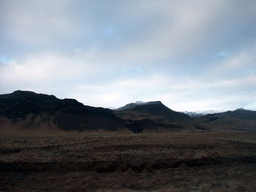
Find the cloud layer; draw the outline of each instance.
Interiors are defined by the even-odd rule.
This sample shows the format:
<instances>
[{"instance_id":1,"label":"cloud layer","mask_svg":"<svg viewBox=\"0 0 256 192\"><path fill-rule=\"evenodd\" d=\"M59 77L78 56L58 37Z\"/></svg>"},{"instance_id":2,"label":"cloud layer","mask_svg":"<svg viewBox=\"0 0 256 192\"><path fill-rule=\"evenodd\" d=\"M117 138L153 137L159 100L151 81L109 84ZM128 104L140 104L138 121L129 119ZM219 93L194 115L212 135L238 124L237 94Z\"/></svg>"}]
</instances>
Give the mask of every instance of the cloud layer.
<instances>
[{"instance_id":1,"label":"cloud layer","mask_svg":"<svg viewBox=\"0 0 256 192\"><path fill-rule=\"evenodd\" d=\"M256 1L205 1L201 0L191 1L187 0L175 1L88 1L70 0L34 1L30 0L22 1L11 1L3 0L0 4L0 26L2 33L0 52L0 93L4 94L19 89L54 94L60 98L73 97L85 104L106 107L118 107L137 100L147 101L154 100L160 100L169 107L175 110L188 110L233 109L242 107L256 110L256 55Z\"/></svg>"}]
</instances>

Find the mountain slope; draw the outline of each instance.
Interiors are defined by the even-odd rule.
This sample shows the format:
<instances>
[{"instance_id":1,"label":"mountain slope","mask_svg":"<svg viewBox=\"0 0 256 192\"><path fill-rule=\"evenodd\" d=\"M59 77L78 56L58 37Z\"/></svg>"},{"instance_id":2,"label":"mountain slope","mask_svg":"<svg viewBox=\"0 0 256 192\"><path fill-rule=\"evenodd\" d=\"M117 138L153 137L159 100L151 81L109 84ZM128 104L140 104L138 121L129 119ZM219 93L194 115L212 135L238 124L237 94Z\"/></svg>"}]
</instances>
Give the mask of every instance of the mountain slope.
<instances>
[{"instance_id":1,"label":"mountain slope","mask_svg":"<svg viewBox=\"0 0 256 192\"><path fill-rule=\"evenodd\" d=\"M183 113L176 112L163 105L161 101L153 101L149 102L141 102L131 103L124 106L115 110L114 113L117 117L124 119L127 123L127 127L131 130L135 132L156 131L156 132L161 131L183 131L194 125L192 121L192 118L187 115Z\"/></svg>"},{"instance_id":2,"label":"mountain slope","mask_svg":"<svg viewBox=\"0 0 256 192\"><path fill-rule=\"evenodd\" d=\"M67 99L61 100L52 95L38 94L28 91L16 91L10 94L0 95L0 115L2 120L1 126L3 127L5 122L7 122L7 120L11 120L11 122L9 121L9 126L21 128L37 128L46 127L50 129L77 130L90 130L99 129L116 130L124 126L124 122L120 119L116 117L110 109L90 107L91 106L85 106L77 101L73 99Z\"/></svg>"},{"instance_id":3,"label":"mountain slope","mask_svg":"<svg viewBox=\"0 0 256 192\"><path fill-rule=\"evenodd\" d=\"M131 107L123 107L116 110L115 109L115 114L120 117L127 119L135 120L148 118L162 120L167 120L173 122L179 122L188 121L192 118L185 114L173 111L161 103L161 101L151 101L153 102L149 102L140 104L136 104L132 103L133 104L129 104L125 105Z\"/></svg>"},{"instance_id":4,"label":"mountain slope","mask_svg":"<svg viewBox=\"0 0 256 192\"><path fill-rule=\"evenodd\" d=\"M224 112L222 113L217 113L204 115L196 118L197 119L219 131L223 130L248 131L256 131L256 111L253 111L241 109L236 109L238 110Z\"/></svg>"}]
</instances>

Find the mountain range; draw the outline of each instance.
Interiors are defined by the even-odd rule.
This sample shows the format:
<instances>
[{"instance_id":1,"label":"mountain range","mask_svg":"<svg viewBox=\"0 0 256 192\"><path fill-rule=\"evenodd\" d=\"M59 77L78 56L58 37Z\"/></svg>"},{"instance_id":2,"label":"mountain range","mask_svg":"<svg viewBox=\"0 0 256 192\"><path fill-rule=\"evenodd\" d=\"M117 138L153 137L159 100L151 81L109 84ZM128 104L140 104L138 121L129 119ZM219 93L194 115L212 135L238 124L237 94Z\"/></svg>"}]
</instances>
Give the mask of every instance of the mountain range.
<instances>
[{"instance_id":1,"label":"mountain range","mask_svg":"<svg viewBox=\"0 0 256 192\"><path fill-rule=\"evenodd\" d=\"M164 105L161 101L141 102L131 103L114 110L98 107L87 106L74 99L59 99L52 95L39 94L29 91L14 91L13 93L0 95L0 129L25 129L32 130L61 130L68 131L72 130L83 131L99 130L118 131L131 131L136 133L141 132L162 132L169 131L174 132L193 131L256 131L256 111L252 111L241 109L219 113L196 115L190 115L180 112L173 111Z\"/></svg>"}]
</instances>

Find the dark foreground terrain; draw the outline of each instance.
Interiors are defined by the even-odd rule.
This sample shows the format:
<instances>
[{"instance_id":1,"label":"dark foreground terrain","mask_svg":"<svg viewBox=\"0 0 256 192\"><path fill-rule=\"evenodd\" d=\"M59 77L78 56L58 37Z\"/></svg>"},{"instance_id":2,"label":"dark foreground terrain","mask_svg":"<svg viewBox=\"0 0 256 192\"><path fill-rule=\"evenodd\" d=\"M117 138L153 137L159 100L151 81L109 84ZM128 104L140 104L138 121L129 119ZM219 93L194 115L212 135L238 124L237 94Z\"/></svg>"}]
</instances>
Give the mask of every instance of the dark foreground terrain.
<instances>
[{"instance_id":1,"label":"dark foreground terrain","mask_svg":"<svg viewBox=\"0 0 256 192\"><path fill-rule=\"evenodd\" d=\"M207 191L218 192L225 191L256 191L256 133L245 132L227 133L169 133L139 134L104 132L93 132L74 133L64 132L39 133L23 132L0 132L0 186L0 191L128 191Z\"/></svg>"}]
</instances>

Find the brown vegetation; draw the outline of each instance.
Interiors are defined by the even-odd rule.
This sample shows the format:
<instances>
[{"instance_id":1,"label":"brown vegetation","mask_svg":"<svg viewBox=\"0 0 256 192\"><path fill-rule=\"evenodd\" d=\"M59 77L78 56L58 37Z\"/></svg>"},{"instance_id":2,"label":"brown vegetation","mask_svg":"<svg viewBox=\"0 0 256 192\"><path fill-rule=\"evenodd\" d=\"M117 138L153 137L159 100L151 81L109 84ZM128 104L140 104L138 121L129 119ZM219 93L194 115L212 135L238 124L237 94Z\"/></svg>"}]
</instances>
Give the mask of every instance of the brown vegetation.
<instances>
[{"instance_id":1,"label":"brown vegetation","mask_svg":"<svg viewBox=\"0 0 256 192\"><path fill-rule=\"evenodd\" d=\"M256 133L190 133L134 134L100 130L88 132L63 132L57 131L36 133L28 132L14 132L2 131L0 139L0 167L2 171L0 175L0 191L116 191L233 191L256 191L256 143L255 139Z\"/></svg>"}]
</instances>

